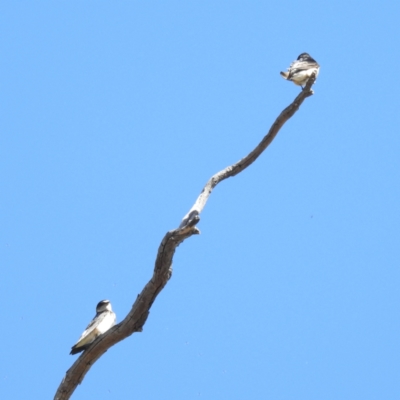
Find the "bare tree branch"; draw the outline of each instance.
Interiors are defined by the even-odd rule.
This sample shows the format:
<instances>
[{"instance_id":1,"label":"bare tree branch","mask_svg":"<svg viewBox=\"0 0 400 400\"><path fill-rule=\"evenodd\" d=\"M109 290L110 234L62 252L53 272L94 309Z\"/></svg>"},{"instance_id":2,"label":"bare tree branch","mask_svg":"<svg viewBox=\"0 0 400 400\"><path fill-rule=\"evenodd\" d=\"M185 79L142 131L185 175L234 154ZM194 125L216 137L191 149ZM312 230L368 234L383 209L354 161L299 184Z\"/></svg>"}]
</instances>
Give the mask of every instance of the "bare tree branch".
<instances>
[{"instance_id":1,"label":"bare tree branch","mask_svg":"<svg viewBox=\"0 0 400 400\"><path fill-rule=\"evenodd\" d=\"M314 94L310 87L314 84L316 78L314 73L305 87L290 105L281 112L271 127L268 133L256 147L256 148L245 157L236 163L220 171L211 177L203 189L193 206L183 219L180 225L182 227L195 216L199 215L203 209L212 191L218 183L241 172L254 162L270 144L286 121L291 118L298 109L305 99L305 98Z\"/></svg>"},{"instance_id":2,"label":"bare tree branch","mask_svg":"<svg viewBox=\"0 0 400 400\"><path fill-rule=\"evenodd\" d=\"M136 332L141 332L150 312L151 306L172 275L172 262L174 253L179 244L191 236L200 233L196 226L200 219L200 215L212 191L218 183L241 172L254 162L269 145L287 120L293 116L305 99L313 94L311 88L316 78L314 73L309 80L306 86L289 106L283 110L271 127L268 133L253 151L241 160L212 176L203 189L192 208L184 218L177 229L167 232L159 247L154 270L152 277L138 296L130 311L124 320L96 339L90 347L84 351L67 372L56 392L54 400L68 400L76 388L83 380L86 374L94 363L112 346Z\"/></svg>"}]
</instances>

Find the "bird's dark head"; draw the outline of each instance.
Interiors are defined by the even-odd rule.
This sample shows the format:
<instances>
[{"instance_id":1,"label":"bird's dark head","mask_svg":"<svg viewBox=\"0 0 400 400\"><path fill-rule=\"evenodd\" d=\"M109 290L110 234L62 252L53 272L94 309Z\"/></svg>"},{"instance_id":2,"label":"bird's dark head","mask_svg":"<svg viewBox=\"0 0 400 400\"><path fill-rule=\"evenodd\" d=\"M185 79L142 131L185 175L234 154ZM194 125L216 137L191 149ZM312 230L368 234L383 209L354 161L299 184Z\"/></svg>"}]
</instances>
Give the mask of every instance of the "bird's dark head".
<instances>
[{"instance_id":1,"label":"bird's dark head","mask_svg":"<svg viewBox=\"0 0 400 400\"><path fill-rule=\"evenodd\" d=\"M303 61L316 62L308 53L302 53L298 56L297 60L299 61Z\"/></svg>"},{"instance_id":2,"label":"bird's dark head","mask_svg":"<svg viewBox=\"0 0 400 400\"><path fill-rule=\"evenodd\" d=\"M96 312L99 313L106 311L112 311L111 304L109 300L103 300L99 302L96 307Z\"/></svg>"}]
</instances>

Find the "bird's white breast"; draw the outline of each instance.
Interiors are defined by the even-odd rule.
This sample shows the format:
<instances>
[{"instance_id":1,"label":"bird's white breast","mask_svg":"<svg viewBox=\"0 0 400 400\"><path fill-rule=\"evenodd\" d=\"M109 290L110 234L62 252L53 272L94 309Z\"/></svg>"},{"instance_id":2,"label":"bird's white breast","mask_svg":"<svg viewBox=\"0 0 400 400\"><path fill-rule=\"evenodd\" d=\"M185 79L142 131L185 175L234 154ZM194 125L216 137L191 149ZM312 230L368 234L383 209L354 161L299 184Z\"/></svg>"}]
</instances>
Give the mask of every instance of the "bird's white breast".
<instances>
[{"instance_id":1,"label":"bird's white breast","mask_svg":"<svg viewBox=\"0 0 400 400\"><path fill-rule=\"evenodd\" d=\"M102 334L108 330L115 324L116 318L115 314L112 312L108 312L106 316L103 319L98 325L96 328L98 334Z\"/></svg>"},{"instance_id":2,"label":"bird's white breast","mask_svg":"<svg viewBox=\"0 0 400 400\"><path fill-rule=\"evenodd\" d=\"M310 68L310 69L298 71L291 77L291 80L296 83L301 85L306 83L313 72L315 72L317 77L319 72L319 68Z\"/></svg>"}]
</instances>

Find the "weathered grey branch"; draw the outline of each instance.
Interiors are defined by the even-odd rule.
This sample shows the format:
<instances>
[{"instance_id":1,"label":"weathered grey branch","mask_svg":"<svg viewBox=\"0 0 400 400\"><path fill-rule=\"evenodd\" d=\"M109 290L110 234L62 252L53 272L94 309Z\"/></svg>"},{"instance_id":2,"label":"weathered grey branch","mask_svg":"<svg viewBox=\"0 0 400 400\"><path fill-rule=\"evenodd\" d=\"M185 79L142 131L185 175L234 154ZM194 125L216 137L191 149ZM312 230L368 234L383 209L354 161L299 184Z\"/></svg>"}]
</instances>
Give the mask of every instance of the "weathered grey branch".
<instances>
[{"instance_id":1,"label":"weathered grey branch","mask_svg":"<svg viewBox=\"0 0 400 400\"><path fill-rule=\"evenodd\" d=\"M66 373L55 395L54 400L67 400L82 381L92 365L112 346L136 332L141 332L146 321L153 303L172 275L172 262L175 251L179 244L191 236L200 233L196 226L200 219L199 215L203 209L212 191L216 185L225 179L238 174L254 162L273 140L285 122L293 116L305 99L313 94L311 88L315 81L315 76L312 76L305 87L295 99L278 117L267 134L256 148L240 161L215 174L207 183L194 205L182 221L178 229L167 232L159 247L154 269L153 276L138 296L130 311L124 320L96 339L90 347L85 351L80 356Z\"/></svg>"},{"instance_id":2,"label":"weathered grey branch","mask_svg":"<svg viewBox=\"0 0 400 400\"><path fill-rule=\"evenodd\" d=\"M292 117L306 98L314 94L311 88L315 81L315 75L314 73L308 81L305 87L290 105L281 112L271 127L268 133L256 147L255 149L242 159L236 163L220 171L211 177L203 189L193 206L183 219L179 227L183 226L194 217L200 215L212 191L218 183L241 172L254 162L270 144L286 121Z\"/></svg>"}]
</instances>

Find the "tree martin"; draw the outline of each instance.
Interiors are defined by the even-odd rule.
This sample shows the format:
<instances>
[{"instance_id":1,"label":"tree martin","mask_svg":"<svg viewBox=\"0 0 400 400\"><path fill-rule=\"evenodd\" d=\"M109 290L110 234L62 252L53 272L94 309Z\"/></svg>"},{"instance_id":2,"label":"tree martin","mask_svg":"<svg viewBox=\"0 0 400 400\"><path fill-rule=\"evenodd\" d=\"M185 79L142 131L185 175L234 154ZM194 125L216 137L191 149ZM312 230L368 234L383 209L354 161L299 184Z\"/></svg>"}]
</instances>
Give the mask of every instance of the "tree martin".
<instances>
[{"instance_id":1,"label":"tree martin","mask_svg":"<svg viewBox=\"0 0 400 400\"><path fill-rule=\"evenodd\" d=\"M307 82L311 75L314 71L317 78L319 71L320 67L318 63L307 53L303 53L293 62L292 62L287 72L280 72L281 76L285 79L291 81L297 85L303 87Z\"/></svg>"},{"instance_id":2,"label":"tree martin","mask_svg":"<svg viewBox=\"0 0 400 400\"><path fill-rule=\"evenodd\" d=\"M116 316L112 309L111 304L109 300L102 300L97 304L96 309L96 315L87 327L77 342L72 348L70 354L72 355L83 351L87 349L92 342L99 336L104 333L116 324Z\"/></svg>"}]
</instances>

